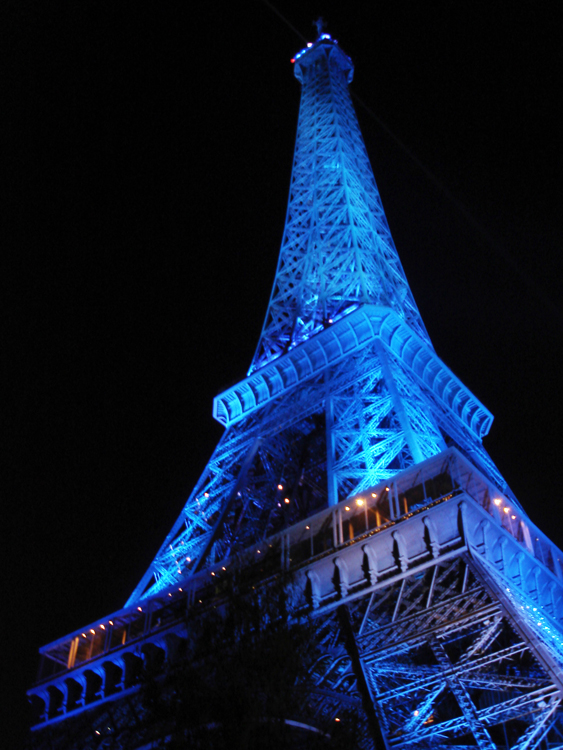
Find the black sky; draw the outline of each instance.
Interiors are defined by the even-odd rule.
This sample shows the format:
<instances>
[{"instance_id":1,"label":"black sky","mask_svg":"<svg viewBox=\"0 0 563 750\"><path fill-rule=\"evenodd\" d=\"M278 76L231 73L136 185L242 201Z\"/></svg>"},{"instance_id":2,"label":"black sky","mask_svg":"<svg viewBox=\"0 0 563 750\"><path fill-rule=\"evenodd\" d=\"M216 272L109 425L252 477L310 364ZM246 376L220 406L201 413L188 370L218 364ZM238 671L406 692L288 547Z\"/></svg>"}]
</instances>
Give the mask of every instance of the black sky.
<instances>
[{"instance_id":1,"label":"black sky","mask_svg":"<svg viewBox=\"0 0 563 750\"><path fill-rule=\"evenodd\" d=\"M5 361L7 374L4 462L5 601L17 633L12 691L21 715L24 693L34 678L37 647L122 606L160 546L223 431L211 418L212 397L245 375L259 335L270 292L284 222L299 98L289 58L304 45L266 2L44 3L30 1L4 4L2 15L6 92L3 117L6 198L3 207ZM559 544L563 543L559 492L562 410L560 372L563 361L561 288L559 20L541 4L445 2L310 3L281 1L273 4L306 39L314 40L312 20L321 13L357 68L352 90L373 114L358 106L359 118L396 245L427 328L439 355L496 416L485 445L533 520Z\"/></svg>"}]
</instances>

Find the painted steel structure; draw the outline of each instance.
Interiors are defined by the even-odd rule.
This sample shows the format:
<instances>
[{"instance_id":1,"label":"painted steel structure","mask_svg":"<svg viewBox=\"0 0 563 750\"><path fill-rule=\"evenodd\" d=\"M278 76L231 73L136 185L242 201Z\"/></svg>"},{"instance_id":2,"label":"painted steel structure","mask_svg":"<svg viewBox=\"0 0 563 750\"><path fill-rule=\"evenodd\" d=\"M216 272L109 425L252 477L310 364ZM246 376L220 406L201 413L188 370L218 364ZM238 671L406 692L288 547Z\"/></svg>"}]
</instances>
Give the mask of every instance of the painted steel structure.
<instances>
[{"instance_id":1,"label":"painted steel structure","mask_svg":"<svg viewBox=\"0 0 563 750\"><path fill-rule=\"evenodd\" d=\"M142 747L142 710L134 704L139 675L148 663L172 670L181 641L187 637L186 608L204 617L224 596L215 584L236 564L247 584L267 595L273 580L284 572L292 574L288 591L295 613L312 616L323 653L310 674L315 686L308 698L317 719L307 726L315 732L348 704L364 712L362 748L563 748L563 555L529 520L481 444L493 416L437 357L415 304L392 239L348 91L354 65L330 35L322 34L292 61L302 92L288 209L277 272L263 329L247 378L215 398L213 414L227 429L165 542L124 609L42 649L43 671L30 696L36 710L36 729L68 724L89 710L96 717L77 747L119 746L119 736L129 735L122 747ZM290 719L303 729L302 716Z\"/></svg>"}]
</instances>

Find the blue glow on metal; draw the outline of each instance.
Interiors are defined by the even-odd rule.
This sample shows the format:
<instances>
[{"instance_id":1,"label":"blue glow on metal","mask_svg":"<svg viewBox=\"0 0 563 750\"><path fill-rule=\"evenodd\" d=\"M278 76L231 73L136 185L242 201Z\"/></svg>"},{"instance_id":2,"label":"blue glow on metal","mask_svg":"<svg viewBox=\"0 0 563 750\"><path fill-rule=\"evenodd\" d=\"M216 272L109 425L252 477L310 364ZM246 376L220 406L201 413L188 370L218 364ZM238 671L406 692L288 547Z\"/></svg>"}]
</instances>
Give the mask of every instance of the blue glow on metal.
<instances>
[{"instance_id":1,"label":"blue glow on metal","mask_svg":"<svg viewBox=\"0 0 563 750\"><path fill-rule=\"evenodd\" d=\"M43 726L88 709L93 689L103 701L139 691L139 685L127 680L128 665L147 645L163 654L185 635L186 607L200 612L223 596L214 585L233 564L243 575L250 571L267 597L268 577L290 571L289 598L325 630L315 645L326 652L315 664L315 685L342 708L342 665L356 684L349 658L333 649L345 630L332 615L337 608L350 614L348 637L354 640L383 733L394 747L473 747L494 750L497 739L514 750L561 746L557 729L546 739L561 715L563 660L563 555L528 519L480 442L492 424L492 415L437 357L422 322L394 246L348 92L354 65L328 33L321 35L293 58L302 96L287 215L273 290L259 344L247 378L215 398L213 414L227 428L174 526L124 609L40 650L57 672L30 691ZM326 709L309 694L310 708L326 719ZM262 566L271 549L267 574Z\"/></svg>"},{"instance_id":2,"label":"blue glow on metal","mask_svg":"<svg viewBox=\"0 0 563 750\"><path fill-rule=\"evenodd\" d=\"M130 604L159 592L227 556L234 549L244 548L320 508L333 505L445 450L447 443L458 446L518 505L481 443L493 417L436 356L409 287L390 232L348 90L354 65L328 33L296 54L294 72L303 87L288 206L277 271L262 333L247 379L215 398L214 415L227 429L164 544L130 599ZM283 475L284 484L294 488L291 504L282 503L276 488Z\"/></svg>"},{"instance_id":3,"label":"blue glow on metal","mask_svg":"<svg viewBox=\"0 0 563 750\"><path fill-rule=\"evenodd\" d=\"M563 671L563 636L559 628L555 627L553 621L542 613L541 608L530 602L522 593L517 591L510 587L504 587L504 593L513 605L515 610L526 623L538 636L555 656Z\"/></svg>"},{"instance_id":4,"label":"blue glow on metal","mask_svg":"<svg viewBox=\"0 0 563 750\"><path fill-rule=\"evenodd\" d=\"M324 35L311 46L300 51L295 57L294 73L303 86L286 222L275 281L259 344L249 372L254 371L321 331L329 319L336 319L350 308L364 303L390 306L431 346L429 338L413 298L390 233L348 90L355 66L328 34Z\"/></svg>"},{"instance_id":5,"label":"blue glow on metal","mask_svg":"<svg viewBox=\"0 0 563 750\"><path fill-rule=\"evenodd\" d=\"M333 40L330 34L324 33L319 37L315 43L307 43L306 47L301 50L292 58L291 62L294 62L300 58L310 50L319 44L319 42L326 40L328 41L332 41L334 45L338 44L337 40Z\"/></svg>"}]
</instances>

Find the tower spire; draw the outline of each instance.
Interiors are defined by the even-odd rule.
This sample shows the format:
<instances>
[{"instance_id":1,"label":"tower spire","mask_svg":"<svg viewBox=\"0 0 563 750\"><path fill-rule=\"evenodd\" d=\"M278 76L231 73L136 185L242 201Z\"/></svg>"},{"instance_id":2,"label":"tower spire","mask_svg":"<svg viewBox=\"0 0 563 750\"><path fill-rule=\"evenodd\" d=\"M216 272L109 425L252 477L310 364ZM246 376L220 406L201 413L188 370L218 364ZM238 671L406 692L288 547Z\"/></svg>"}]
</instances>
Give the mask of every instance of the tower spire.
<instances>
[{"instance_id":1,"label":"tower spire","mask_svg":"<svg viewBox=\"0 0 563 750\"><path fill-rule=\"evenodd\" d=\"M327 24L325 20L320 15L319 18L315 21L313 23L317 30L317 38L321 37L321 36L326 29L327 28Z\"/></svg>"},{"instance_id":2,"label":"tower spire","mask_svg":"<svg viewBox=\"0 0 563 750\"><path fill-rule=\"evenodd\" d=\"M323 32L323 19L316 21L319 38L294 57L294 72L302 87L301 101L286 220L276 275L265 321L250 373L301 343L360 306L367 304L385 305L391 308L430 346L430 341L407 281L392 238L348 89L354 70L353 63L329 34Z\"/></svg>"}]
</instances>

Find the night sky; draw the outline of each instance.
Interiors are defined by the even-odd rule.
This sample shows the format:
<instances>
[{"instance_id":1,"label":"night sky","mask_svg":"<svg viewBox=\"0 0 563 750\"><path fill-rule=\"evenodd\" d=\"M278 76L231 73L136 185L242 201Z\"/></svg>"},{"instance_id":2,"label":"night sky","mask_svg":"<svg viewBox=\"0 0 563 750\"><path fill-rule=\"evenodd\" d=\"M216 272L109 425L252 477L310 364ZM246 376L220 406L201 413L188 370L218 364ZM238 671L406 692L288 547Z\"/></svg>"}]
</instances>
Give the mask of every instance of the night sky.
<instances>
[{"instance_id":1,"label":"night sky","mask_svg":"<svg viewBox=\"0 0 563 750\"><path fill-rule=\"evenodd\" d=\"M5 197L2 209L5 368L6 374L3 463L5 650L15 656L13 669L7 669L18 722L24 711L24 693L34 680L37 648L123 606L173 524L223 430L210 416L213 396L245 376L259 336L272 285L285 215L300 92L289 58L316 36L311 21L321 13L356 67L353 90L361 126L394 239L421 314L439 355L496 417L485 445L531 518L559 544L563 544L560 488L562 343L560 182L560 20L542 4L501 2L263 2L49 2L6 2L1 12L6 92L2 118Z\"/></svg>"}]
</instances>

